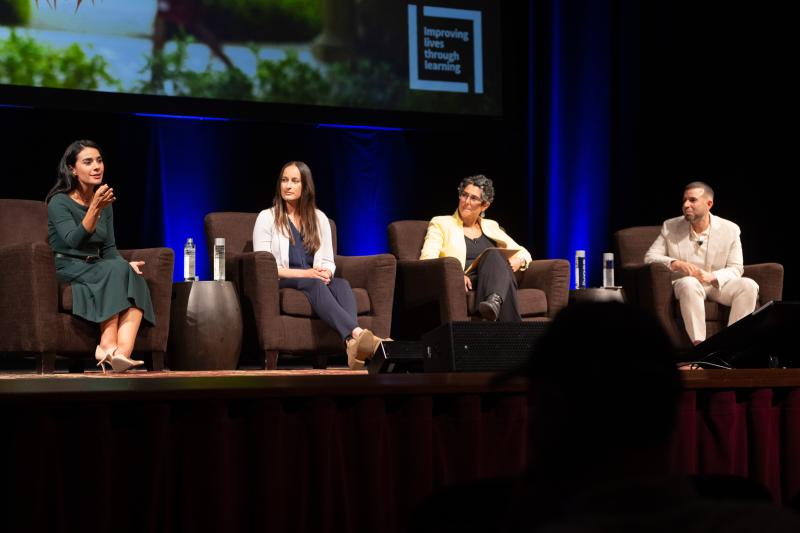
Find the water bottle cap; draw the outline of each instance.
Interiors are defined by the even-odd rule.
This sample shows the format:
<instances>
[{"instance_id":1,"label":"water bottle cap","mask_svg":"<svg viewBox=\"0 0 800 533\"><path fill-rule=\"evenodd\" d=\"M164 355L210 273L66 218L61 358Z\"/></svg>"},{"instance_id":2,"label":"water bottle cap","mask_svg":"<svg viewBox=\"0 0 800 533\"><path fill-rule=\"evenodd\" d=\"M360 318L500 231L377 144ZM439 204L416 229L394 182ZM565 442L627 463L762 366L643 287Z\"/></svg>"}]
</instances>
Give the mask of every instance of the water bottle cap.
<instances>
[{"instance_id":1,"label":"water bottle cap","mask_svg":"<svg viewBox=\"0 0 800 533\"><path fill-rule=\"evenodd\" d=\"M224 246L225 244L225 238L215 238L215 246Z\"/></svg>"},{"instance_id":2,"label":"water bottle cap","mask_svg":"<svg viewBox=\"0 0 800 533\"><path fill-rule=\"evenodd\" d=\"M193 238L189 237L188 237L186 242L188 243L186 244L193 244Z\"/></svg>"},{"instance_id":3,"label":"water bottle cap","mask_svg":"<svg viewBox=\"0 0 800 533\"><path fill-rule=\"evenodd\" d=\"M578 257L585 257L586 253L585 250L576 250L575 254L577 258Z\"/></svg>"},{"instance_id":4,"label":"water bottle cap","mask_svg":"<svg viewBox=\"0 0 800 533\"><path fill-rule=\"evenodd\" d=\"M614 259L614 254L612 253L604 253L603 256L603 260L606 261L613 261Z\"/></svg>"}]
</instances>

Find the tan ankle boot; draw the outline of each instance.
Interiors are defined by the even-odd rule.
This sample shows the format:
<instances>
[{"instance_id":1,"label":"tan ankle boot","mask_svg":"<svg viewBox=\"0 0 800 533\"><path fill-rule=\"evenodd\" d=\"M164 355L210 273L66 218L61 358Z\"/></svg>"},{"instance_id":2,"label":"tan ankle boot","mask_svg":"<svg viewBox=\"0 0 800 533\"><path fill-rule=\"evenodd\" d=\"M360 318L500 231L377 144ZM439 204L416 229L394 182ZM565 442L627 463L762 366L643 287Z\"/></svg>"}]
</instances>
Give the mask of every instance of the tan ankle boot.
<instances>
[{"instance_id":1,"label":"tan ankle boot","mask_svg":"<svg viewBox=\"0 0 800 533\"><path fill-rule=\"evenodd\" d=\"M365 363L357 358L357 340L354 338L349 338L346 342L346 351L348 359L348 368L356 370L364 369Z\"/></svg>"}]
</instances>

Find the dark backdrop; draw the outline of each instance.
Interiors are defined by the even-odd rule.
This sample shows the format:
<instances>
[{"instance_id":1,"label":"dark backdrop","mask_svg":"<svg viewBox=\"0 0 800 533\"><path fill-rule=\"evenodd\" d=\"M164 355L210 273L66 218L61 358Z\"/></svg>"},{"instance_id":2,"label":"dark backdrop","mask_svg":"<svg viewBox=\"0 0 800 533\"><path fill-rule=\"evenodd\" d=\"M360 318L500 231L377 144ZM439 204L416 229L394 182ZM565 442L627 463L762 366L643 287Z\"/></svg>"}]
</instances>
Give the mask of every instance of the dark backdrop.
<instances>
[{"instance_id":1,"label":"dark backdrop","mask_svg":"<svg viewBox=\"0 0 800 533\"><path fill-rule=\"evenodd\" d=\"M741 225L746 263L777 261L786 266L785 299L797 299L800 288L794 279L794 198L787 192L797 173L794 160L797 112L790 76L796 62L790 42L789 14L743 2L642 2L569 0L504 3L504 117L495 119L261 107L249 118L230 120L181 120L133 114L148 109L148 101L115 100L123 106L112 111L102 98L72 98L32 92L29 100L17 90L0 92L0 120L5 136L5 175L0 188L1 197L43 198L54 179L54 169L65 146L75 138L93 138L105 148L108 180L117 190L117 235L120 247L172 246L178 251L189 234L202 244L202 216L216 210L255 211L269 207L279 166L289 159L304 159L316 174L319 206L340 224L342 253L372 253L386 250L385 225L393 219L429 217L456 209L455 187L462 176L482 172L496 180L497 200L489 213L539 256L571 257L576 247L588 248L590 260L609 249L613 230L633 225L656 224L678 214L683 184L701 178L714 185L717 195L714 212ZM196 115L220 116L214 103L198 101L191 104ZM389 129L331 127L319 124L366 124ZM599 283L599 260L590 273L592 283Z\"/></svg>"},{"instance_id":2,"label":"dark backdrop","mask_svg":"<svg viewBox=\"0 0 800 533\"><path fill-rule=\"evenodd\" d=\"M725 2L716 0L699 2L682 0L666 2L642 2L638 24L633 25L641 40L640 53L633 64L639 73L638 86L639 110L632 129L623 132L615 155L620 171L612 181L611 228L650 223L678 214L683 184L695 178L706 180L716 189L714 213L737 222L741 226L745 263L776 261L785 266L784 299L799 299L800 289L797 280L795 197L788 193L797 174L796 156L797 84L791 80L796 46L789 25L791 18L785 8L739 1Z\"/></svg>"}]
</instances>

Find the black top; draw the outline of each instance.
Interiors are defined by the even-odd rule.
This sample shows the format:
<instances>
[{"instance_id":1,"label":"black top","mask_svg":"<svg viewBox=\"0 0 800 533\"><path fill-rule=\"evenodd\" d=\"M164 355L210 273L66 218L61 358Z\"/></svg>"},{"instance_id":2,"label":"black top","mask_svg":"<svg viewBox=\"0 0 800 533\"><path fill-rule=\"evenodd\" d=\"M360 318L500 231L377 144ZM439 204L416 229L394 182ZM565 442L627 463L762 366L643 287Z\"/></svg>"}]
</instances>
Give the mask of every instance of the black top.
<instances>
[{"instance_id":1,"label":"black top","mask_svg":"<svg viewBox=\"0 0 800 533\"><path fill-rule=\"evenodd\" d=\"M300 232L290 220L289 222L289 226L293 236L294 244L290 243L289 256L289 267L297 269L307 269L313 267L313 255L309 254L304 247L304 243Z\"/></svg>"},{"instance_id":2,"label":"black top","mask_svg":"<svg viewBox=\"0 0 800 533\"><path fill-rule=\"evenodd\" d=\"M465 235L466 249L466 255L465 270L469 267L474 260L486 249L492 247L496 247L496 243L483 234L481 236L475 239L471 239Z\"/></svg>"}]
</instances>

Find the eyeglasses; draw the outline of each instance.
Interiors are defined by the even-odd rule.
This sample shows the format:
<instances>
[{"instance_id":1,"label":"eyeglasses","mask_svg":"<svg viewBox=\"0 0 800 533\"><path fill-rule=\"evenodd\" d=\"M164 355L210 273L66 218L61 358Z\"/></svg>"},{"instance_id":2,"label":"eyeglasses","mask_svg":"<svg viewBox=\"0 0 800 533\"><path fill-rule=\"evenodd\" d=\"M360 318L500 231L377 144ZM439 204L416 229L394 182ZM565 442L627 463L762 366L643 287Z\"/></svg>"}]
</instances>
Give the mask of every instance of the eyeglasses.
<instances>
[{"instance_id":1,"label":"eyeglasses","mask_svg":"<svg viewBox=\"0 0 800 533\"><path fill-rule=\"evenodd\" d=\"M461 193L460 192L459 198L465 201L465 202L469 202L473 204L479 204L483 203L483 199L477 196L473 195L470 194L465 191Z\"/></svg>"}]
</instances>

